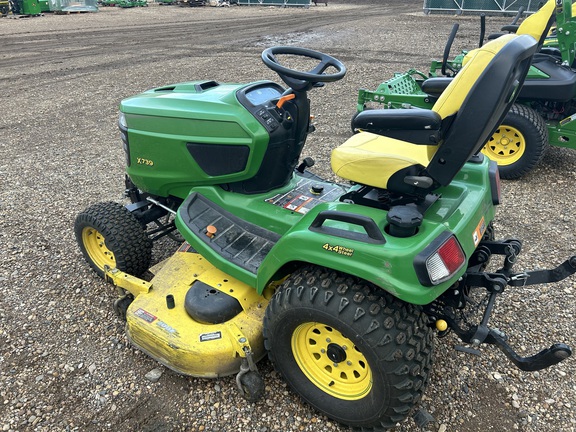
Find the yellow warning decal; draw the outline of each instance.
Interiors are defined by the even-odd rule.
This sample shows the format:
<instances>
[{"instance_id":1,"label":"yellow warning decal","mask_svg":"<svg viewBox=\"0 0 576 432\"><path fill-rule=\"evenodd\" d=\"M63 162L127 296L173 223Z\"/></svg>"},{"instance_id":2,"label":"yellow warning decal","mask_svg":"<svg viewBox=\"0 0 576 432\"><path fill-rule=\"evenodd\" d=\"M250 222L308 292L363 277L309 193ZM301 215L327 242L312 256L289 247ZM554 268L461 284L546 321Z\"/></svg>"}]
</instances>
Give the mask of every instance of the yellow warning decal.
<instances>
[{"instance_id":1,"label":"yellow warning decal","mask_svg":"<svg viewBox=\"0 0 576 432\"><path fill-rule=\"evenodd\" d=\"M473 238L474 244L477 247L480 242L486 230L486 225L484 217L482 217L473 234Z\"/></svg>"}]
</instances>

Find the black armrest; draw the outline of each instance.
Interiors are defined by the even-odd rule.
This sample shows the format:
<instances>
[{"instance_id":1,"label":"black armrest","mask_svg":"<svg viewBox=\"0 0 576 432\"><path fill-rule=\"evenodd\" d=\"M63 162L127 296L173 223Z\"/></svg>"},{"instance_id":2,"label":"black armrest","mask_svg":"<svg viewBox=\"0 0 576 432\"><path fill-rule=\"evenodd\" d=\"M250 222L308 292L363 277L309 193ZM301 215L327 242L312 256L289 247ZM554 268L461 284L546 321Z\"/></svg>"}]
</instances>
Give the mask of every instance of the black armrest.
<instances>
[{"instance_id":1,"label":"black armrest","mask_svg":"<svg viewBox=\"0 0 576 432\"><path fill-rule=\"evenodd\" d=\"M510 24L508 25L503 25L505 26L501 27L501 31L505 31L511 33L516 33L519 27L519 25L517 24Z\"/></svg>"},{"instance_id":2,"label":"black armrest","mask_svg":"<svg viewBox=\"0 0 576 432\"><path fill-rule=\"evenodd\" d=\"M424 92L430 95L435 97L439 97L449 84L452 82L453 78L449 77L435 77L427 79L423 82L421 87Z\"/></svg>"},{"instance_id":3,"label":"black armrest","mask_svg":"<svg viewBox=\"0 0 576 432\"><path fill-rule=\"evenodd\" d=\"M365 131L405 141L416 144L436 144L440 139L440 131L442 120L439 114L433 111L424 109L380 109L376 110L367 110L359 113L353 120L353 129L359 131Z\"/></svg>"},{"instance_id":4,"label":"black armrest","mask_svg":"<svg viewBox=\"0 0 576 432\"><path fill-rule=\"evenodd\" d=\"M492 33L488 35L487 40L490 41L498 38L509 33L504 33L501 32L497 33Z\"/></svg>"}]
</instances>

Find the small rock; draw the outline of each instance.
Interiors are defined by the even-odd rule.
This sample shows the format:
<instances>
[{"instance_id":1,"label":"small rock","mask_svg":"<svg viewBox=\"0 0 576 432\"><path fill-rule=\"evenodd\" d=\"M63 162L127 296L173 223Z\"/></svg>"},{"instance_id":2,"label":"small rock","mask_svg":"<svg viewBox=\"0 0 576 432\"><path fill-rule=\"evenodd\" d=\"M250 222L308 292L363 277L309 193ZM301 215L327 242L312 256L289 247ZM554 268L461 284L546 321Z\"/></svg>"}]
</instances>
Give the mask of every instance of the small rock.
<instances>
[{"instance_id":1,"label":"small rock","mask_svg":"<svg viewBox=\"0 0 576 432\"><path fill-rule=\"evenodd\" d=\"M438 432L446 432L447 430L447 425L445 424L441 424L438 430Z\"/></svg>"},{"instance_id":2,"label":"small rock","mask_svg":"<svg viewBox=\"0 0 576 432\"><path fill-rule=\"evenodd\" d=\"M155 368L148 372L145 376L145 378L154 383L159 381L159 380L163 373L163 370L160 368Z\"/></svg>"}]
</instances>

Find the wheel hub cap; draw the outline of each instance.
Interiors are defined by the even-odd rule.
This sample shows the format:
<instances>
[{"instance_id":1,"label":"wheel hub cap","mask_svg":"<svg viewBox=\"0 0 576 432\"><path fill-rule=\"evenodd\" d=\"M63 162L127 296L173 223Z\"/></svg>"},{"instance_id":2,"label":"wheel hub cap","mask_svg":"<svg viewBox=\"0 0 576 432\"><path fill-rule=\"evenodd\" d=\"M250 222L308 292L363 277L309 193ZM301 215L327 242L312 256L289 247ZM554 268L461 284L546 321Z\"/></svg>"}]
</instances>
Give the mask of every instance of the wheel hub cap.
<instances>
[{"instance_id":1,"label":"wheel hub cap","mask_svg":"<svg viewBox=\"0 0 576 432\"><path fill-rule=\"evenodd\" d=\"M500 166L510 165L520 160L524 153L526 148L526 141L523 134L516 128L509 126L501 125L487 142L482 151L488 158L494 161Z\"/></svg>"},{"instance_id":2,"label":"wheel hub cap","mask_svg":"<svg viewBox=\"0 0 576 432\"><path fill-rule=\"evenodd\" d=\"M328 358L334 362L335 363L340 363L346 360L346 354L345 350L346 348L345 346L343 347L333 343L332 343L328 345L327 354Z\"/></svg>"}]
</instances>

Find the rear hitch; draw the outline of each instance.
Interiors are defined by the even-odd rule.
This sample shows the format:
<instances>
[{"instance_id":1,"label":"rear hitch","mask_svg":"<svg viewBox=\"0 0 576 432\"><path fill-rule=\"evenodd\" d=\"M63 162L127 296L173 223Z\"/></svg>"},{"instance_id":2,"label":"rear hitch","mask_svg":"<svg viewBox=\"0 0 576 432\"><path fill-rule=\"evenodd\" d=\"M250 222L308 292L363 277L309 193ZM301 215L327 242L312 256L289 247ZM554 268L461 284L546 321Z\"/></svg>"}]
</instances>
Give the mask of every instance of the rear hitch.
<instances>
[{"instance_id":1,"label":"rear hitch","mask_svg":"<svg viewBox=\"0 0 576 432\"><path fill-rule=\"evenodd\" d=\"M521 249L521 243L516 240L482 242L477 250L481 250L469 261L469 272L465 274L460 283L428 307L428 313L437 319L437 328L439 321L444 321L459 337L464 343L472 345L470 347L456 346L458 351L479 355L478 346L484 343L495 345L522 371L537 371L559 363L572 355L571 347L563 343L556 343L532 356L523 357L516 353L508 343L505 335L497 329L490 328L488 323L494 308L497 296L503 293L507 286L521 287L531 285L559 282L576 272L576 256L572 256L556 268L549 270L537 270L518 273L512 273L512 268ZM494 273L470 270L480 268L492 254L504 255L504 266ZM484 306L480 323L476 325L470 325L464 311L467 304L479 311ZM481 303L474 303L470 296L473 288L483 288L488 292Z\"/></svg>"},{"instance_id":2,"label":"rear hitch","mask_svg":"<svg viewBox=\"0 0 576 432\"><path fill-rule=\"evenodd\" d=\"M508 345L502 333L496 330L491 330L486 338L485 343L494 344L520 369L524 371L538 371L554 365L571 356L572 352L571 348L567 345L562 343L555 343L549 348L545 349L534 355L527 357L521 357Z\"/></svg>"}]
</instances>

